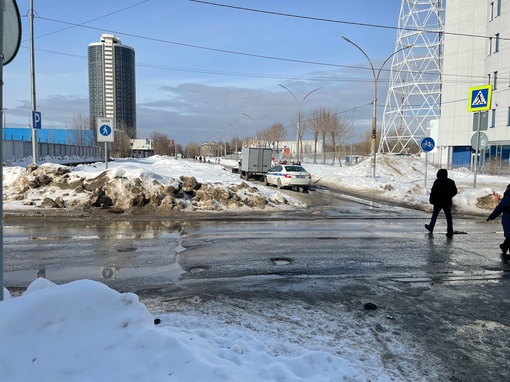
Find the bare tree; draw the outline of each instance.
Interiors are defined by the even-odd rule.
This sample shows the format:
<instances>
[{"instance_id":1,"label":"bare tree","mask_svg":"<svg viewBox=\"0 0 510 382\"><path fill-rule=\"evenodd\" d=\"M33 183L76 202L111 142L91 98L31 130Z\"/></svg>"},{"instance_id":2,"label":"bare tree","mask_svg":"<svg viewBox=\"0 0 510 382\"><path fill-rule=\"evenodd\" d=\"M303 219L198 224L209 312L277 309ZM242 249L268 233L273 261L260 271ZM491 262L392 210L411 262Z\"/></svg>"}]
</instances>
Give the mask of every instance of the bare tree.
<instances>
[{"instance_id":1,"label":"bare tree","mask_svg":"<svg viewBox=\"0 0 510 382\"><path fill-rule=\"evenodd\" d=\"M196 157L200 155L200 147L197 143L193 142L189 142L185 147L185 149L184 151L186 156L191 157Z\"/></svg>"},{"instance_id":2,"label":"bare tree","mask_svg":"<svg viewBox=\"0 0 510 382\"><path fill-rule=\"evenodd\" d=\"M80 113L73 116L70 127L69 134L70 135L69 139L70 143L80 146L93 146L95 142L94 135L93 133L90 133L90 119L87 117L85 117Z\"/></svg>"},{"instance_id":3,"label":"bare tree","mask_svg":"<svg viewBox=\"0 0 510 382\"><path fill-rule=\"evenodd\" d=\"M125 132L122 128L120 129L116 129L114 135L114 141L112 144L112 152L113 152L112 156L120 158L125 157L129 157L131 152L131 144L129 136Z\"/></svg>"},{"instance_id":4,"label":"bare tree","mask_svg":"<svg viewBox=\"0 0 510 382\"><path fill-rule=\"evenodd\" d=\"M170 146L170 141L167 135L163 133L157 131L153 131L150 137L152 144L152 148L155 154L160 155L173 155L175 152L175 148L172 146Z\"/></svg>"},{"instance_id":5,"label":"bare tree","mask_svg":"<svg viewBox=\"0 0 510 382\"><path fill-rule=\"evenodd\" d=\"M276 150L280 149L279 148L279 144L286 136L287 132L283 124L279 123L273 123L268 130L268 139L269 141Z\"/></svg>"},{"instance_id":6,"label":"bare tree","mask_svg":"<svg viewBox=\"0 0 510 382\"><path fill-rule=\"evenodd\" d=\"M321 118L325 112L322 108L318 108L311 111L308 118L309 122L310 129L313 135L314 145L314 153L313 164L317 163L317 159L318 143L319 136L322 132L322 141L323 147L322 146L323 159L323 163L324 161L325 139L325 135L323 123L321 123Z\"/></svg>"},{"instance_id":7,"label":"bare tree","mask_svg":"<svg viewBox=\"0 0 510 382\"><path fill-rule=\"evenodd\" d=\"M293 129L296 134L296 150L300 149L299 150L299 154L297 151L296 154L296 159L298 158L302 158L303 148L302 141L303 137L308 129L309 129L309 124L307 120L305 118L303 113L302 112L299 116L300 120L299 127L299 132L297 127L298 125L298 120L297 118L293 118L290 123Z\"/></svg>"},{"instance_id":8,"label":"bare tree","mask_svg":"<svg viewBox=\"0 0 510 382\"><path fill-rule=\"evenodd\" d=\"M322 146L322 163L325 163L325 155L328 144L327 139L330 135L330 131L333 129L334 121L332 120L333 116L331 112L323 108L319 108L312 111L309 116L308 121L309 128L312 133L314 137L314 163L316 163L316 154L318 146L319 138L321 138Z\"/></svg>"},{"instance_id":9,"label":"bare tree","mask_svg":"<svg viewBox=\"0 0 510 382\"><path fill-rule=\"evenodd\" d=\"M230 144L231 149L235 150L235 155L237 155L237 154L242 147L242 142L236 135L235 137L231 139Z\"/></svg>"},{"instance_id":10,"label":"bare tree","mask_svg":"<svg viewBox=\"0 0 510 382\"><path fill-rule=\"evenodd\" d=\"M329 142L334 150L333 165L335 158L339 158L339 165L342 166L341 159L341 151L347 141L352 138L352 123L348 123L344 118L336 114L328 113L327 121L328 134Z\"/></svg>"}]
</instances>

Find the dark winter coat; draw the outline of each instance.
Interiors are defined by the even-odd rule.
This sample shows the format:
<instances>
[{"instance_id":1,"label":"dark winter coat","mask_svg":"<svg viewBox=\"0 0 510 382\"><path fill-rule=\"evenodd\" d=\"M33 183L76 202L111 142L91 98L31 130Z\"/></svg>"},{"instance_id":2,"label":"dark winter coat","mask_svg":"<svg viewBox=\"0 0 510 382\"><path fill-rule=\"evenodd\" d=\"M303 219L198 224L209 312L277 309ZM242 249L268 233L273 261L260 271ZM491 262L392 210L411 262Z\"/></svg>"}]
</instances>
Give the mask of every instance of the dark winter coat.
<instances>
[{"instance_id":1,"label":"dark winter coat","mask_svg":"<svg viewBox=\"0 0 510 382\"><path fill-rule=\"evenodd\" d=\"M437 173L437 179L435 180L430 193L429 202L434 205L445 206L452 206L452 198L457 194L457 190L455 182L452 179L448 178L448 173L446 169L439 169Z\"/></svg>"},{"instance_id":2,"label":"dark winter coat","mask_svg":"<svg viewBox=\"0 0 510 382\"><path fill-rule=\"evenodd\" d=\"M502 221L504 232L504 237L510 237L510 189L508 189L504 192L504 196L500 202L495 208L489 217L489 220L493 220L498 217L501 213L503 214Z\"/></svg>"}]
</instances>

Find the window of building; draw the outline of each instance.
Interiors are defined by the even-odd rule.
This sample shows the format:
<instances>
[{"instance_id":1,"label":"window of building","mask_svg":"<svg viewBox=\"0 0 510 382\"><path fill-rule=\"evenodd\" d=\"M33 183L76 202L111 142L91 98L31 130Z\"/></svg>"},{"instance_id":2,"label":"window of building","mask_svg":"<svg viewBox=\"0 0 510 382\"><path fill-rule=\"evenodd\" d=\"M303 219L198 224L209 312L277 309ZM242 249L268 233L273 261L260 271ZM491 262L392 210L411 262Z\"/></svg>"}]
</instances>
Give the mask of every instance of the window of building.
<instances>
[{"instance_id":1,"label":"window of building","mask_svg":"<svg viewBox=\"0 0 510 382\"><path fill-rule=\"evenodd\" d=\"M495 127L496 121L496 109L492 109L491 112L491 123L490 127L493 128Z\"/></svg>"},{"instance_id":2,"label":"window of building","mask_svg":"<svg viewBox=\"0 0 510 382\"><path fill-rule=\"evenodd\" d=\"M496 90L497 89L497 85L498 71L495 71L493 74L493 90Z\"/></svg>"},{"instance_id":3,"label":"window of building","mask_svg":"<svg viewBox=\"0 0 510 382\"><path fill-rule=\"evenodd\" d=\"M489 5L489 21L492 21L494 17L494 2L491 2Z\"/></svg>"},{"instance_id":4,"label":"window of building","mask_svg":"<svg viewBox=\"0 0 510 382\"><path fill-rule=\"evenodd\" d=\"M500 35L499 33L495 35L495 42L494 53L499 52L499 39Z\"/></svg>"},{"instance_id":5,"label":"window of building","mask_svg":"<svg viewBox=\"0 0 510 382\"><path fill-rule=\"evenodd\" d=\"M500 16L501 14L501 0L497 0L497 3L496 16Z\"/></svg>"},{"instance_id":6,"label":"window of building","mask_svg":"<svg viewBox=\"0 0 510 382\"><path fill-rule=\"evenodd\" d=\"M492 37L489 37L488 46L488 55L490 56L492 53Z\"/></svg>"}]
</instances>

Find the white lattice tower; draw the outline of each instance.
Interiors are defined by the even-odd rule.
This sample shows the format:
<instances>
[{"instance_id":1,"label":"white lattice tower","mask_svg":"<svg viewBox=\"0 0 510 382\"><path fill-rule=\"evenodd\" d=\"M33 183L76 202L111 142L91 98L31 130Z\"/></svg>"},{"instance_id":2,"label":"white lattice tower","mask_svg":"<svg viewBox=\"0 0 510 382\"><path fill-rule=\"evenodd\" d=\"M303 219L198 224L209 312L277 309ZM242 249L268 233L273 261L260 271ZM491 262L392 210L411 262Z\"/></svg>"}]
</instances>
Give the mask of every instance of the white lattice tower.
<instances>
[{"instance_id":1,"label":"white lattice tower","mask_svg":"<svg viewBox=\"0 0 510 382\"><path fill-rule=\"evenodd\" d=\"M411 47L396 54L392 60L388 93L384 110L379 152L388 152L392 153L411 152L419 150L419 144L422 138L430 135L427 129L431 120L440 119L440 106L442 71L442 60L444 21L444 0L402 0L399 18L399 28L396 43L396 50L406 47Z\"/></svg>"}]
</instances>

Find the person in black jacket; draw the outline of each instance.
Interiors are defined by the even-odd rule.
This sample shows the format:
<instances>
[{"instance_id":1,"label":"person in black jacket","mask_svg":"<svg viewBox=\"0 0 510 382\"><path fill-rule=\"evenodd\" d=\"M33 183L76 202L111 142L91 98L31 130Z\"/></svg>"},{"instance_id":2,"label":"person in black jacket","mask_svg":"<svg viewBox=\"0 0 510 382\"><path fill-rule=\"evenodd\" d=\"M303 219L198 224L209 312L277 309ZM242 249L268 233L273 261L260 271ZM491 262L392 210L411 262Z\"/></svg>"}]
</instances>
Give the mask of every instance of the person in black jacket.
<instances>
[{"instance_id":1,"label":"person in black jacket","mask_svg":"<svg viewBox=\"0 0 510 382\"><path fill-rule=\"evenodd\" d=\"M457 190L455 182L452 179L448 178L448 171L445 169L439 169L437 173L437 179L435 180L431 190L429 201L434 207L430 222L429 224L425 224L425 228L432 234L439 212L442 210L444 211L447 223L447 231L446 236L451 238L453 235L452 204L452 198L457 194Z\"/></svg>"},{"instance_id":2,"label":"person in black jacket","mask_svg":"<svg viewBox=\"0 0 510 382\"><path fill-rule=\"evenodd\" d=\"M493 220L496 218L502 213L502 222L504 233L505 240L501 245L500 243L500 248L505 255L510 247L510 183L506 189L500 202L489 216L486 221Z\"/></svg>"}]
</instances>

